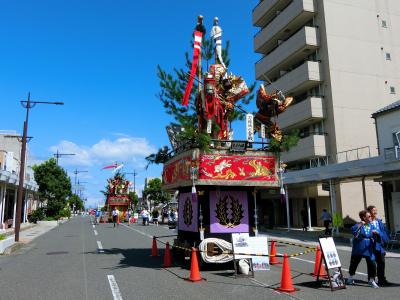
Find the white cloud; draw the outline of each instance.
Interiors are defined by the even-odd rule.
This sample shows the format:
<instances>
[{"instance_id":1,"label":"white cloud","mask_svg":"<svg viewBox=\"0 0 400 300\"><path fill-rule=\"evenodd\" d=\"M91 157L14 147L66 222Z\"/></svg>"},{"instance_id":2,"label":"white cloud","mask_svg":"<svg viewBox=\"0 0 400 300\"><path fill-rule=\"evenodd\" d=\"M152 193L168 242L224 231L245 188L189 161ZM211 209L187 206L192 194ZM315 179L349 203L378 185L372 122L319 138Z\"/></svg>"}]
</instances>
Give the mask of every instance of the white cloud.
<instances>
[{"instance_id":1,"label":"white cloud","mask_svg":"<svg viewBox=\"0 0 400 300\"><path fill-rule=\"evenodd\" d=\"M90 146L82 145L78 145L70 141L63 140L57 145L50 147L51 152L67 153L74 153L74 156L62 156L62 165L84 166L88 167L96 164L100 164L118 161L135 162L143 164L143 158L156 151L156 148L150 144L145 138L140 138L125 136L124 137L120 137L114 140L103 139L96 143Z\"/></svg>"}]
</instances>

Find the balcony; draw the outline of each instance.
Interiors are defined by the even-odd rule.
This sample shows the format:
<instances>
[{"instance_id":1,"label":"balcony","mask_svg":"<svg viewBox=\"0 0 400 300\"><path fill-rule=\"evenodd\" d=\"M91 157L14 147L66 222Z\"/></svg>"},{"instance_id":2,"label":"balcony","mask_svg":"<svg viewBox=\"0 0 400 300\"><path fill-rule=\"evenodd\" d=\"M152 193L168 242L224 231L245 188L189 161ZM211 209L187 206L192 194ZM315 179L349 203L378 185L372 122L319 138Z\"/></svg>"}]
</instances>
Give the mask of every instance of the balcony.
<instances>
[{"instance_id":1,"label":"balcony","mask_svg":"<svg viewBox=\"0 0 400 300\"><path fill-rule=\"evenodd\" d=\"M269 78L277 77L280 70L284 70L298 62L302 61L315 51L319 46L318 28L310 27L304 27L289 39L282 44L269 54L262 58L255 66L256 78L259 78L265 75Z\"/></svg>"},{"instance_id":2,"label":"balcony","mask_svg":"<svg viewBox=\"0 0 400 300\"><path fill-rule=\"evenodd\" d=\"M279 40L283 40L287 38L306 24L308 21L312 19L316 11L313 0L295 0L265 27L258 33L254 36L254 51L260 53L267 53L277 46Z\"/></svg>"},{"instance_id":3,"label":"balcony","mask_svg":"<svg viewBox=\"0 0 400 300\"><path fill-rule=\"evenodd\" d=\"M280 129L287 130L296 127L303 127L309 124L311 124L324 119L324 114L322 102L322 97L310 97L305 100L301 102L288 107L286 111L279 116L278 122Z\"/></svg>"},{"instance_id":4,"label":"balcony","mask_svg":"<svg viewBox=\"0 0 400 300\"><path fill-rule=\"evenodd\" d=\"M319 62L307 61L295 69L285 74L277 80L271 84L266 85L266 90L271 91L277 89L281 90L288 94L291 94L304 92L316 86L323 81L321 69L321 65ZM263 80L263 77L257 77L256 80Z\"/></svg>"},{"instance_id":5,"label":"balcony","mask_svg":"<svg viewBox=\"0 0 400 300\"><path fill-rule=\"evenodd\" d=\"M307 137L299 140L297 146L288 151L281 154L282 161L286 162L292 162L300 160L309 159L313 157L326 156L325 135L311 135Z\"/></svg>"},{"instance_id":6,"label":"balcony","mask_svg":"<svg viewBox=\"0 0 400 300\"><path fill-rule=\"evenodd\" d=\"M262 0L264 1L260 1L258 5L253 9L252 20L253 18L253 25L259 27L263 27L267 24L273 19L275 18L275 16L289 4L291 0Z\"/></svg>"}]
</instances>

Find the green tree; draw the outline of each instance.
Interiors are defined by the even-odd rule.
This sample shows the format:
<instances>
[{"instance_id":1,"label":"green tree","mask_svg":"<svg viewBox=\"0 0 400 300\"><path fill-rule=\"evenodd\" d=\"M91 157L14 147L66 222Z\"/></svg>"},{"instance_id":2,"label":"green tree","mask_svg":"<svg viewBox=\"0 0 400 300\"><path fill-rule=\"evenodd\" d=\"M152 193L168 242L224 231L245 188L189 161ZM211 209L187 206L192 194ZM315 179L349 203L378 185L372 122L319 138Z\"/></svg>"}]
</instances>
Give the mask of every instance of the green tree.
<instances>
[{"instance_id":1,"label":"green tree","mask_svg":"<svg viewBox=\"0 0 400 300\"><path fill-rule=\"evenodd\" d=\"M57 216L61 209L62 209L66 206L68 197L71 195L71 184L70 179L67 174L65 170L58 166L55 159L52 158L39 165L36 165L33 167L35 180L39 186L38 193L41 200L46 203L46 215L52 217Z\"/></svg>"},{"instance_id":2,"label":"green tree","mask_svg":"<svg viewBox=\"0 0 400 300\"><path fill-rule=\"evenodd\" d=\"M73 210L75 204L75 210L80 210L80 211L84 210L84 201L77 195L72 195L68 200L68 205L71 210Z\"/></svg>"},{"instance_id":3,"label":"green tree","mask_svg":"<svg viewBox=\"0 0 400 300\"><path fill-rule=\"evenodd\" d=\"M195 145L201 149L207 151L210 141L210 136L204 132L199 132L198 127L198 122L197 113L195 105L195 98L198 90L199 82L195 81L190 95L188 108L181 105L182 98L186 87L189 73L190 73L191 63L188 52L185 52L185 68L174 68L172 73L165 71L161 66L157 65L157 75L161 90L158 95L159 99L162 103L165 109L166 113L172 116L173 120L172 124L181 126L183 129L177 137L177 141L184 141ZM202 47L202 64L207 71L210 62L214 56L213 41L204 37ZM166 162L170 156L170 149L165 146L156 153L146 157L148 164L157 164ZM235 104L241 108L246 105L255 97L252 93L256 84L254 82L249 88L250 92L249 96L243 98ZM242 110L236 109L228 115L229 123L239 119L244 120L245 114ZM226 66L228 67L230 63L229 54L230 41L227 41L222 51L222 56ZM193 40L191 43L191 50L193 47Z\"/></svg>"},{"instance_id":4,"label":"green tree","mask_svg":"<svg viewBox=\"0 0 400 300\"><path fill-rule=\"evenodd\" d=\"M157 178L156 178L149 180L149 181L146 187L143 191L143 198L148 198L156 206L161 203L165 203L169 201L171 197L169 193L168 193L162 189L162 183L161 179Z\"/></svg>"},{"instance_id":5,"label":"green tree","mask_svg":"<svg viewBox=\"0 0 400 300\"><path fill-rule=\"evenodd\" d=\"M131 202L135 208L137 207L139 199L137 194L136 193L136 192L131 191L131 193L130 191L128 195L129 197Z\"/></svg>"}]
</instances>

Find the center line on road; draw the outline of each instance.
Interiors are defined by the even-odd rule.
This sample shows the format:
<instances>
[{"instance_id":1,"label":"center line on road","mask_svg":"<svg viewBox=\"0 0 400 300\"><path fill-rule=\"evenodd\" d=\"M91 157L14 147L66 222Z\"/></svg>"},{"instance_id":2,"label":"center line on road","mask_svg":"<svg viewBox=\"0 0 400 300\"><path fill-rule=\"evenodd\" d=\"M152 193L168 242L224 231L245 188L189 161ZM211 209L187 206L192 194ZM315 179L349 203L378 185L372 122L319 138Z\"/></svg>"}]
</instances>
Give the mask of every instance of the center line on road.
<instances>
[{"instance_id":1,"label":"center line on road","mask_svg":"<svg viewBox=\"0 0 400 300\"><path fill-rule=\"evenodd\" d=\"M94 230L94 231L95 236L99 235L98 234L97 230Z\"/></svg>"},{"instance_id":2,"label":"center line on road","mask_svg":"<svg viewBox=\"0 0 400 300\"><path fill-rule=\"evenodd\" d=\"M123 300L122 296L119 289L118 285L115 279L114 275L107 275L107 276L112 293L113 297L114 300Z\"/></svg>"},{"instance_id":3,"label":"center line on road","mask_svg":"<svg viewBox=\"0 0 400 300\"><path fill-rule=\"evenodd\" d=\"M101 241L97 241L98 248L98 252L104 252L104 251Z\"/></svg>"}]
</instances>

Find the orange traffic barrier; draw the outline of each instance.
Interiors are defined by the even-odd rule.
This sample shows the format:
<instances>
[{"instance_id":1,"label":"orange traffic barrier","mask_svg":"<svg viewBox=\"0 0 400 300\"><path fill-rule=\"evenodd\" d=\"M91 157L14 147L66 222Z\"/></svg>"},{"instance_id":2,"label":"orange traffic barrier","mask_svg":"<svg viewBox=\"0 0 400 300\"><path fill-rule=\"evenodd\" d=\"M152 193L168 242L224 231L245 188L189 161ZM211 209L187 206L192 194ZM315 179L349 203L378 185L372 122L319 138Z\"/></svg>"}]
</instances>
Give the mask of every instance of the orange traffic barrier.
<instances>
[{"instance_id":1,"label":"orange traffic barrier","mask_svg":"<svg viewBox=\"0 0 400 300\"><path fill-rule=\"evenodd\" d=\"M285 252L283 259L283 263L281 279L281 283L280 288L275 289L282 292L291 293L299 290L294 288L291 276L290 266L289 262L289 258Z\"/></svg>"},{"instance_id":2,"label":"orange traffic barrier","mask_svg":"<svg viewBox=\"0 0 400 300\"><path fill-rule=\"evenodd\" d=\"M156 237L153 237L152 247L151 256L152 257L158 257L158 253L157 244Z\"/></svg>"},{"instance_id":3,"label":"orange traffic barrier","mask_svg":"<svg viewBox=\"0 0 400 300\"><path fill-rule=\"evenodd\" d=\"M270 261L269 259L270 265L279 264L281 264L281 262L279 262L278 257L274 256L276 255L276 250L275 241L271 241L270 256Z\"/></svg>"},{"instance_id":4,"label":"orange traffic barrier","mask_svg":"<svg viewBox=\"0 0 400 300\"><path fill-rule=\"evenodd\" d=\"M167 241L166 246L164 257L164 261L163 266L165 268L171 267L172 266L172 262L171 258L169 242L168 243Z\"/></svg>"},{"instance_id":5,"label":"orange traffic barrier","mask_svg":"<svg viewBox=\"0 0 400 300\"><path fill-rule=\"evenodd\" d=\"M197 256L197 252L195 248L192 248L191 259L191 265L190 274L189 278L187 278L188 281L195 282L203 280L200 273L199 268Z\"/></svg>"},{"instance_id":6,"label":"orange traffic barrier","mask_svg":"<svg viewBox=\"0 0 400 300\"><path fill-rule=\"evenodd\" d=\"M321 251L320 246L317 246L316 257L315 259L314 272L310 274L315 277L327 277L327 273L326 273L324 264L322 264L321 253Z\"/></svg>"}]
</instances>

